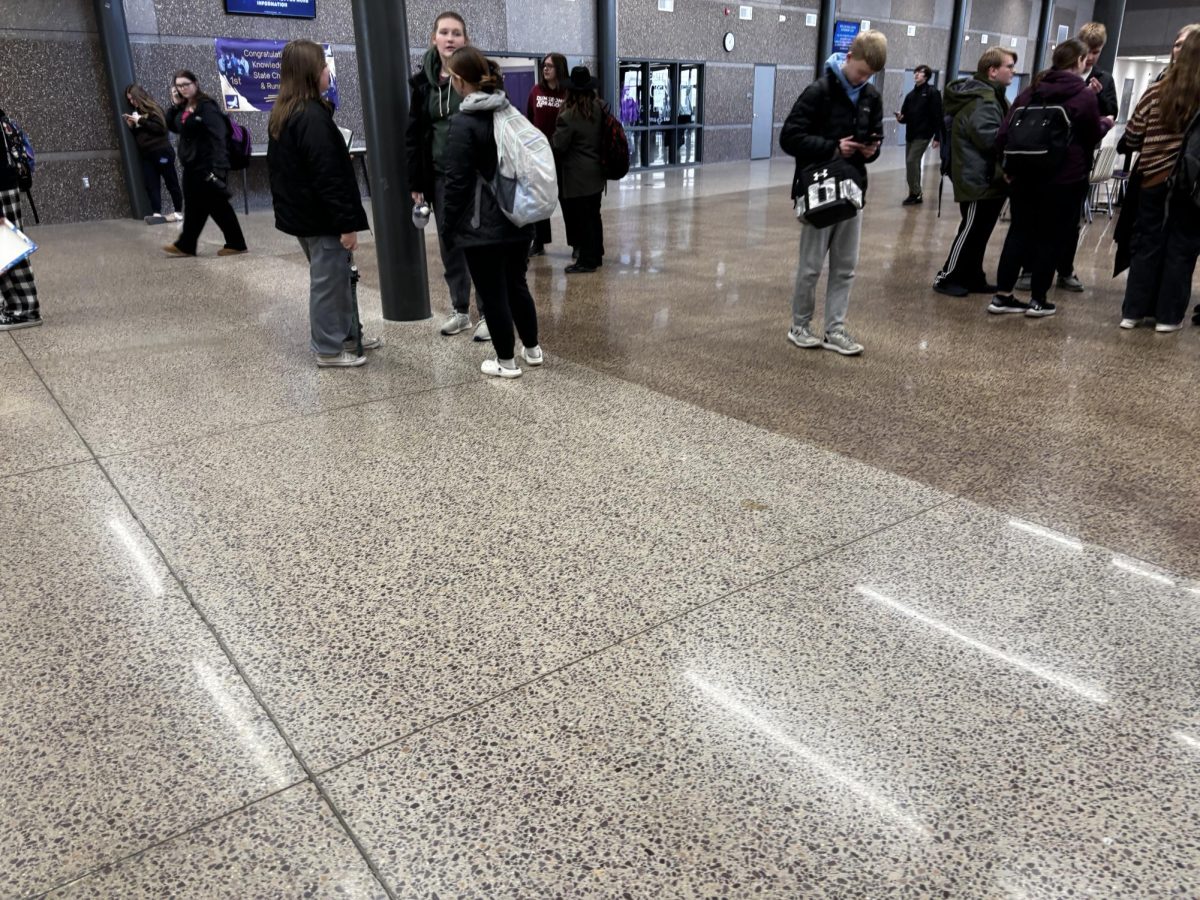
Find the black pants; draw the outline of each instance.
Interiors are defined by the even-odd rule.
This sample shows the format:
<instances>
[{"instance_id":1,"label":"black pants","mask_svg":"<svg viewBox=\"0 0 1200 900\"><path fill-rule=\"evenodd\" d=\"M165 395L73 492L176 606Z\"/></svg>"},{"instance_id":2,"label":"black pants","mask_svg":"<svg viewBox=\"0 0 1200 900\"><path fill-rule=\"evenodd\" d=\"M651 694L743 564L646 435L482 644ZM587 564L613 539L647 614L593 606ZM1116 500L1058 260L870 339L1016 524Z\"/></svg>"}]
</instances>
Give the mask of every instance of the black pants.
<instances>
[{"instance_id":1,"label":"black pants","mask_svg":"<svg viewBox=\"0 0 1200 900\"><path fill-rule=\"evenodd\" d=\"M162 211L161 182L165 182L173 203L175 212L182 212L184 208L184 201L175 167L175 152L169 145L164 152L141 156L143 178L153 213L160 215Z\"/></svg>"},{"instance_id":2,"label":"black pants","mask_svg":"<svg viewBox=\"0 0 1200 900\"><path fill-rule=\"evenodd\" d=\"M552 242L552 233L550 219L535 222L535 236L534 243L539 246L543 246Z\"/></svg>"},{"instance_id":3,"label":"black pants","mask_svg":"<svg viewBox=\"0 0 1200 900\"><path fill-rule=\"evenodd\" d=\"M569 224L568 229L575 241L574 246L579 250L578 265L594 268L601 265L604 252L603 245L603 228L601 212L602 192L596 194L561 200L564 217Z\"/></svg>"},{"instance_id":4,"label":"black pants","mask_svg":"<svg viewBox=\"0 0 1200 900\"><path fill-rule=\"evenodd\" d=\"M1030 271L1032 283L1032 299L1041 302L1045 301L1065 241L1073 240L1083 196L1079 185L1048 185L1014 188L1010 198L1011 222L1001 255L997 279L997 292L1007 294L1012 292L1023 265ZM1081 189L1086 192L1086 182Z\"/></svg>"},{"instance_id":5,"label":"black pants","mask_svg":"<svg viewBox=\"0 0 1200 900\"><path fill-rule=\"evenodd\" d=\"M1131 249L1132 254L1122 311L1123 318L1155 317L1159 323L1173 325L1183 321L1190 300L1192 280L1200 247L1200 210L1186 200L1175 200L1167 211L1168 188L1165 184L1142 189Z\"/></svg>"},{"instance_id":6,"label":"black pants","mask_svg":"<svg viewBox=\"0 0 1200 900\"><path fill-rule=\"evenodd\" d=\"M946 261L934 282L954 284L973 290L988 284L983 265L987 245L1004 204L1003 198L960 203L961 219L958 231Z\"/></svg>"},{"instance_id":7,"label":"black pants","mask_svg":"<svg viewBox=\"0 0 1200 900\"><path fill-rule=\"evenodd\" d=\"M526 281L529 245L527 240L522 242L490 245L463 248L467 266L477 293L487 312L487 320L497 359L512 359L514 355L514 323L524 347L538 347L538 326L536 309Z\"/></svg>"},{"instance_id":8,"label":"black pants","mask_svg":"<svg viewBox=\"0 0 1200 900\"><path fill-rule=\"evenodd\" d=\"M178 249L195 255L200 235L210 215L222 232L226 248L241 250L248 249L236 214L231 205L227 194L207 181L208 171L184 170L183 191L186 210L183 229L175 244ZM228 172L216 172L223 181L228 178Z\"/></svg>"}]
</instances>

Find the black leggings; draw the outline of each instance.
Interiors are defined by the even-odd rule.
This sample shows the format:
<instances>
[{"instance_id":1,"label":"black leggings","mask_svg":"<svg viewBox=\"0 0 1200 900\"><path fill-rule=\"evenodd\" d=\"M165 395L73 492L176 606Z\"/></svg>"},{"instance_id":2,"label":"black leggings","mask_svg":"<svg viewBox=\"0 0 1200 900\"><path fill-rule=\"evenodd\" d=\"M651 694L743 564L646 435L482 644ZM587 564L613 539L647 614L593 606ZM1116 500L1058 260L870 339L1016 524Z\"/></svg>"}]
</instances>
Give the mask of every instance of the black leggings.
<instances>
[{"instance_id":1,"label":"black leggings","mask_svg":"<svg viewBox=\"0 0 1200 900\"><path fill-rule=\"evenodd\" d=\"M1069 185L1047 184L1032 186L1015 186L1010 196L1011 224L1004 244L998 269L997 288L1000 294L1011 294L1023 265L1031 275L1031 294L1033 300L1045 301L1058 263L1064 256L1066 243L1077 241L1078 221L1088 188L1087 182Z\"/></svg>"},{"instance_id":2,"label":"black leggings","mask_svg":"<svg viewBox=\"0 0 1200 900\"><path fill-rule=\"evenodd\" d=\"M175 152L169 145L164 152L141 156L143 178L154 215L162 213L161 182L165 182L173 203L175 212L180 213L184 208L184 201L175 167Z\"/></svg>"},{"instance_id":3,"label":"black leggings","mask_svg":"<svg viewBox=\"0 0 1200 900\"><path fill-rule=\"evenodd\" d=\"M526 281L528 261L529 240L518 242L464 248L467 265L477 293L487 313L487 321L497 359L513 359L514 353L513 324L526 348L538 346L538 327L536 309Z\"/></svg>"},{"instance_id":4,"label":"black leggings","mask_svg":"<svg viewBox=\"0 0 1200 900\"><path fill-rule=\"evenodd\" d=\"M230 203L227 193L207 180L207 171L185 170L183 184L184 196L187 210L182 231L175 243L176 247L186 253L195 254L200 235L210 215L223 232L226 248L245 251L246 243L237 216ZM215 173L224 179L228 177L228 172Z\"/></svg>"}]
</instances>

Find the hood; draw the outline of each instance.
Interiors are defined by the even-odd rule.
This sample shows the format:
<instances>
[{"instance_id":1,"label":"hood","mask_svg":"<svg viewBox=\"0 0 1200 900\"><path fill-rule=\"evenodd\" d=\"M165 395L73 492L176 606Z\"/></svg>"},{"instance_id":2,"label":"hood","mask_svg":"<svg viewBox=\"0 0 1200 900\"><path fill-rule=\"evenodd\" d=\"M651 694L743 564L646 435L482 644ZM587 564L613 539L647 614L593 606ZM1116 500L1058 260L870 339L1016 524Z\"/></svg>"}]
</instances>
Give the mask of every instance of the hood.
<instances>
[{"instance_id":1,"label":"hood","mask_svg":"<svg viewBox=\"0 0 1200 900\"><path fill-rule=\"evenodd\" d=\"M1060 103L1065 101L1087 89L1086 84L1078 74L1064 70L1050 70L1043 75L1034 91L1044 101Z\"/></svg>"},{"instance_id":2,"label":"hood","mask_svg":"<svg viewBox=\"0 0 1200 900\"><path fill-rule=\"evenodd\" d=\"M845 75L842 68L847 58L847 54L842 52L835 52L826 60L825 70L834 75L852 102L857 103L860 93L868 82L855 86L851 85Z\"/></svg>"},{"instance_id":3,"label":"hood","mask_svg":"<svg viewBox=\"0 0 1200 900\"><path fill-rule=\"evenodd\" d=\"M426 52L423 60L422 69L429 84L436 88L439 84L442 70L442 63L440 55L435 47L430 47Z\"/></svg>"},{"instance_id":4,"label":"hood","mask_svg":"<svg viewBox=\"0 0 1200 900\"><path fill-rule=\"evenodd\" d=\"M497 91L490 94L482 92L476 92L464 97L460 106L460 111L469 113L478 112L494 112L510 105L505 92Z\"/></svg>"},{"instance_id":5,"label":"hood","mask_svg":"<svg viewBox=\"0 0 1200 900\"><path fill-rule=\"evenodd\" d=\"M972 76L952 82L946 87L943 98L945 114L949 116L955 115L969 104L981 98L986 99L997 97L996 86L985 80L980 80Z\"/></svg>"}]
</instances>

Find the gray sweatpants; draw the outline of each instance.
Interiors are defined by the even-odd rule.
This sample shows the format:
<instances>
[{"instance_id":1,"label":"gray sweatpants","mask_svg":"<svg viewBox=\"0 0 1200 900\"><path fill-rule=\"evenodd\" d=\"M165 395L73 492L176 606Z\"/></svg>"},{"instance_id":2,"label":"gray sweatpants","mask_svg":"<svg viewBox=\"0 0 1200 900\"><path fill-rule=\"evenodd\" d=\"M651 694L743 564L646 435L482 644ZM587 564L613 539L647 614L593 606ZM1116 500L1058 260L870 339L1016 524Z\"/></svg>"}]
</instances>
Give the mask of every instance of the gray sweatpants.
<instances>
[{"instance_id":1,"label":"gray sweatpants","mask_svg":"<svg viewBox=\"0 0 1200 900\"><path fill-rule=\"evenodd\" d=\"M350 254L342 247L339 236L318 236L297 238L310 264L310 291L309 306L312 350L321 354L330 355L342 352L343 342L354 333L355 310L351 286Z\"/></svg>"},{"instance_id":2,"label":"gray sweatpants","mask_svg":"<svg viewBox=\"0 0 1200 900\"><path fill-rule=\"evenodd\" d=\"M472 283L465 256L462 249L448 249L443 239L445 224L443 213L445 194L445 181L440 175L435 181L435 194L433 200L433 210L438 231L439 248L444 269L444 274L454 311L461 314L469 313ZM476 301L480 318L486 315L477 297Z\"/></svg>"},{"instance_id":3,"label":"gray sweatpants","mask_svg":"<svg viewBox=\"0 0 1200 900\"><path fill-rule=\"evenodd\" d=\"M821 230L801 221L799 263L792 305L794 327L809 325L815 311L817 283L827 255L829 259L829 274L825 305L825 330L829 331L844 325L848 309L851 288L858 259L862 217L862 213L852 218Z\"/></svg>"},{"instance_id":4,"label":"gray sweatpants","mask_svg":"<svg viewBox=\"0 0 1200 900\"><path fill-rule=\"evenodd\" d=\"M919 197L923 195L922 182L922 164L924 155L932 139L926 138L924 139L911 139L907 142L905 151L906 171L909 192L911 196Z\"/></svg>"}]
</instances>

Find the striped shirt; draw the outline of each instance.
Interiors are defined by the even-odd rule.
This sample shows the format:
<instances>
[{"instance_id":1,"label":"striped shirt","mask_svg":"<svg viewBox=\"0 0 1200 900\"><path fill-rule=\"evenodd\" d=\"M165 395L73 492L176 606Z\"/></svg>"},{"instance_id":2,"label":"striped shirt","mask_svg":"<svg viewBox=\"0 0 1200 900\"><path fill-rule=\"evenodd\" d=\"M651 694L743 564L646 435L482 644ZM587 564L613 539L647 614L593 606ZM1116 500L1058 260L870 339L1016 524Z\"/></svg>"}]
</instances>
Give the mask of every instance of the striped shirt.
<instances>
[{"instance_id":1,"label":"striped shirt","mask_svg":"<svg viewBox=\"0 0 1200 900\"><path fill-rule=\"evenodd\" d=\"M1151 187L1164 183L1170 175L1177 160L1184 136L1182 131L1168 131L1162 121L1162 113L1159 97L1163 83L1157 82L1149 87L1143 95L1127 125L1123 140L1130 150L1137 150L1141 153L1137 166L1143 177L1143 186Z\"/></svg>"}]
</instances>

